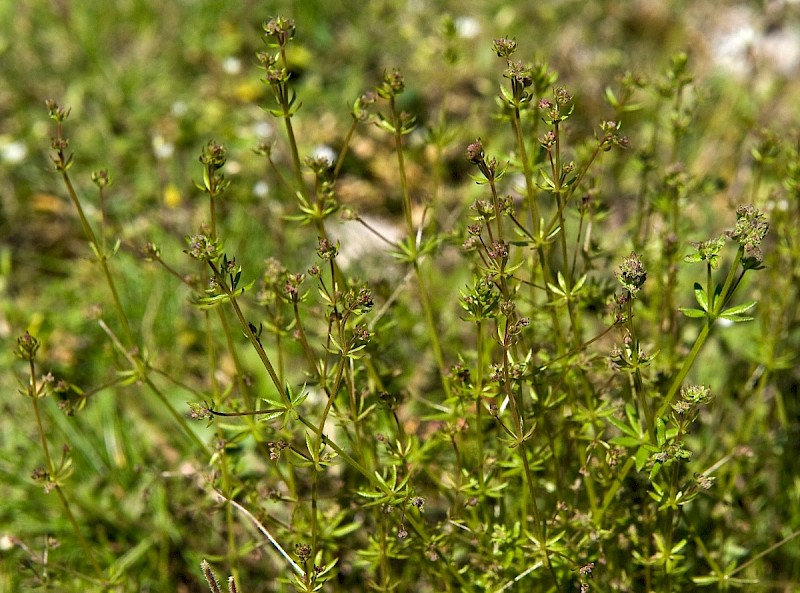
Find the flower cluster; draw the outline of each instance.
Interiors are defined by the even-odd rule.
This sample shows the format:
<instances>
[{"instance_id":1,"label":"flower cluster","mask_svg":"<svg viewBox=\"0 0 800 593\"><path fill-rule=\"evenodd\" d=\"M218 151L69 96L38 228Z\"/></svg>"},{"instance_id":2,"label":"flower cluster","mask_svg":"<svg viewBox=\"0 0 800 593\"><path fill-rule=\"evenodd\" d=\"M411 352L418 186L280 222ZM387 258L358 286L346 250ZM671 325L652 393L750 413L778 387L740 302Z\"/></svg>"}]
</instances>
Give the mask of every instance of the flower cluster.
<instances>
[{"instance_id":1,"label":"flower cluster","mask_svg":"<svg viewBox=\"0 0 800 593\"><path fill-rule=\"evenodd\" d=\"M745 255L742 264L747 269L756 269L760 267L763 260L763 255L760 246L769 229L769 225L764 215L752 206L740 206L736 212L736 223L734 229L726 232L726 235L744 247Z\"/></svg>"},{"instance_id":2,"label":"flower cluster","mask_svg":"<svg viewBox=\"0 0 800 593\"><path fill-rule=\"evenodd\" d=\"M636 253L632 251L631 255L624 259L616 276L619 282L622 284L623 288L631 294L635 294L640 290L647 278L647 273L641 261Z\"/></svg>"}]
</instances>

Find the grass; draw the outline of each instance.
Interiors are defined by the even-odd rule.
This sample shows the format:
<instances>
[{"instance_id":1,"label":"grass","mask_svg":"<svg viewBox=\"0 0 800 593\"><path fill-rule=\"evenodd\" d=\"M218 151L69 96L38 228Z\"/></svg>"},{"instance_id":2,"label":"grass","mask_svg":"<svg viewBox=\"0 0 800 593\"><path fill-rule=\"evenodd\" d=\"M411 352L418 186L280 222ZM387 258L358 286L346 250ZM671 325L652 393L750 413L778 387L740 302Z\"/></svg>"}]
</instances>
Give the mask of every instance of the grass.
<instances>
[{"instance_id":1,"label":"grass","mask_svg":"<svg viewBox=\"0 0 800 593\"><path fill-rule=\"evenodd\" d=\"M797 333L799 145L792 105L795 83L755 63L744 80L722 73L702 50L684 54L699 20L714 37L703 3L647 12L639 5L607 11L602 3L437 5L421 11L392 2L372 2L359 13L331 3L274 6L295 21L255 17L257 5L206 2L196 6L131 1L106 5L6 7L0 49L5 55L3 154L2 328L7 344L0 363L7 390L0 443L0 581L3 590L223 591L217 575L230 575L228 590L606 591L793 590L798 584Z\"/></svg>"}]
</instances>

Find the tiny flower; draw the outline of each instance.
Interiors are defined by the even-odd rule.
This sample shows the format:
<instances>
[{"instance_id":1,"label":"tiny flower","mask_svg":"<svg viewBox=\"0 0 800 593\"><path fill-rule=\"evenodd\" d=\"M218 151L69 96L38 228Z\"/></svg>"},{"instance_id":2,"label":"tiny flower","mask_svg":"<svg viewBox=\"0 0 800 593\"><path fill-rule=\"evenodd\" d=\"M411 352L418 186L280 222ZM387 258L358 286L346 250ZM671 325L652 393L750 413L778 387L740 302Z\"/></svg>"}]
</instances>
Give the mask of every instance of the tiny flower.
<instances>
[{"instance_id":1,"label":"tiny flower","mask_svg":"<svg viewBox=\"0 0 800 593\"><path fill-rule=\"evenodd\" d=\"M18 357L29 361L33 361L40 346L39 340L32 336L26 331L24 335L20 336L17 340L17 345L15 353Z\"/></svg>"},{"instance_id":2,"label":"tiny flower","mask_svg":"<svg viewBox=\"0 0 800 593\"><path fill-rule=\"evenodd\" d=\"M493 43L492 48L498 57L508 58L516 51L517 43L515 39L510 39L503 37L501 37L494 40Z\"/></svg>"},{"instance_id":3,"label":"tiny flower","mask_svg":"<svg viewBox=\"0 0 800 593\"><path fill-rule=\"evenodd\" d=\"M504 76L509 79L515 84L523 88L529 87L533 83L533 79L531 69L522 63L523 62L510 62L507 69L504 73Z\"/></svg>"},{"instance_id":4,"label":"tiny flower","mask_svg":"<svg viewBox=\"0 0 800 593\"><path fill-rule=\"evenodd\" d=\"M299 293L299 288L305 279L305 274L299 273L295 274L289 274L283 288L283 294L289 301L295 302L299 301L300 291Z\"/></svg>"},{"instance_id":5,"label":"tiny flower","mask_svg":"<svg viewBox=\"0 0 800 593\"><path fill-rule=\"evenodd\" d=\"M701 242L695 242L689 243L696 252L685 256L684 261L690 263L707 261L709 266L713 269L718 269L720 264L720 252L725 243L724 235L717 238Z\"/></svg>"},{"instance_id":6,"label":"tiny flower","mask_svg":"<svg viewBox=\"0 0 800 593\"><path fill-rule=\"evenodd\" d=\"M354 103L352 113L354 118L359 121L366 121L369 116L368 108L377 100L377 94L373 91L368 91L359 96Z\"/></svg>"},{"instance_id":7,"label":"tiny flower","mask_svg":"<svg viewBox=\"0 0 800 593\"><path fill-rule=\"evenodd\" d=\"M497 240L492 243L492 246L488 253L490 258L494 260L499 259L506 259L509 254L508 248L508 244L503 241Z\"/></svg>"},{"instance_id":8,"label":"tiny flower","mask_svg":"<svg viewBox=\"0 0 800 593\"><path fill-rule=\"evenodd\" d=\"M49 112L50 118L59 123L63 122L69 116L71 109L62 107L58 103L51 99L49 99L45 102Z\"/></svg>"},{"instance_id":9,"label":"tiny flower","mask_svg":"<svg viewBox=\"0 0 800 593\"><path fill-rule=\"evenodd\" d=\"M92 180L98 188L104 188L111 184L111 178L107 170L103 169L98 171L93 172L91 176Z\"/></svg>"},{"instance_id":10,"label":"tiny flower","mask_svg":"<svg viewBox=\"0 0 800 593\"><path fill-rule=\"evenodd\" d=\"M689 402L682 400L680 400L672 404L673 410L680 415L684 415L691 410L693 406Z\"/></svg>"},{"instance_id":11,"label":"tiny flower","mask_svg":"<svg viewBox=\"0 0 800 593\"><path fill-rule=\"evenodd\" d=\"M647 275L646 271L637 254L633 251L631 255L624 259L619 271L616 275L617 279L628 292L632 295L638 292L646 281Z\"/></svg>"},{"instance_id":12,"label":"tiny flower","mask_svg":"<svg viewBox=\"0 0 800 593\"><path fill-rule=\"evenodd\" d=\"M693 385L681 390L681 399L693 405L708 404L713 400L713 395L709 387L701 385Z\"/></svg>"},{"instance_id":13,"label":"tiny flower","mask_svg":"<svg viewBox=\"0 0 800 593\"><path fill-rule=\"evenodd\" d=\"M484 161L484 151L482 143L479 137L476 141L468 145L465 153L467 160L475 164L480 163Z\"/></svg>"},{"instance_id":14,"label":"tiny flower","mask_svg":"<svg viewBox=\"0 0 800 593\"><path fill-rule=\"evenodd\" d=\"M269 158L271 154L274 141L265 139L258 142L256 146L253 150L255 154Z\"/></svg>"},{"instance_id":15,"label":"tiny flower","mask_svg":"<svg viewBox=\"0 0 800 593\"><path fill-rule=\"evenodd\" d=\"M284 449L288 447L288 442L281 440L276 442L268 442L267 444L269 455L269 459L272 461L276 461L280 459L281 453Z\"/></svg>"},{"instance_id":16,"label":"tiny flower","mask_svg":"<svg viewBox=\"0 0 800 593\"><path fill-rule=\"evenodd\" d=\"M453 381L462 384L469 384L471 380L471 374L469 369L465 367L463 363L460 362L451 367L450 376Z\"/></svg>"},{"instance_id":17,"label":"tiny flower","mask_svg":"<svg viewBox=\"0 0 800 593\"><path fill-rule=\"evenodd\" d=\"M219 256L219 243L202 233L186 237L188 248L183 251L196 259L202 261L216 261Z\"/></svg>"},{"instance_id":18,"label":"tiny flower","mask_svg":"<svg viewBox=\"0 0 800 593\"><path fill-rule=\"evenodd\" d=\"M703 474L694 474L695 482L698 488L703 490L707 490L711 488L714 481L714 477Z\"/></svg>"},{"instance_id":19,"label":"tiny flower","mask_svg":"<svg viewBox=\"0 0 800 593\"><path fill-rule=\"evenodd\" d=\"M213 412L211 408L207 402L198 403L194 402L189 402L189 406L190 410L189 417L192 419L204 419L213 417Z\"/></svg>"},{"instance_id":20,"label":"tiny flower","mask_svg":"<svg viewBox=\"0 0 800 593\"><path fill-rule=\"evenodd\" d=\"M401 71L395 68L389 72L385 73L383 81L376 89L377 94L384 99L389 99L398 96L404 91L405 87L404 78Z\"/></svg>"},{"instance_id":21,"label":"tiny flower","mask_svg":"<svg viewBox=\"0 0 800 593\"><path fill-rule=\"evenodd\" d=\"M146 242L142 247L140 251L141 257L146 261L154 261L160 259L160 250L154 243L150 242Z\"/></svg>"},{"instance_id":22,"label":"tiny flower","mask_svg":"<svg viewBox=\"0 0 800 593\"><path fill-rule=\"evenodd\" d=\"M759 268L763 257L760 246L769 229L769 225L765 216L752 206L742 206L736 210L736 224L734 229L726 232L726 235L744 247L745 251L744 266L749 269Z\"/></svg>"},{"instance_id":23,"label":"tiny flower","mask_svg":"<svg viewBox=\"0 0 800 593\"><path fill-rule=\"evenodd\" d=\"M324 237L319 237L318 239L319 245L317 251L318 256L325 261L329 261L335 259L339 252L339 243L333 244L331 241Z\"/></svg>"},{"instance_id":24,"label":"tiny flower","mask_svg":"<svg viewBox=\"0 0 800 593\"><path fill-rule=\"evenodd\" d=\"M51 138L51 148L57 151L61 151L66 150L69 146L69 140L65 138Z\"/></svg>"},{"instance_id":25,"label":"tiny flower","mask_svg":"<svg viewBox=\"0 0 800 593\"><path fill-rule=\"evenodd\" d=\"M370 337L370 331L366 326L362 325L357 325L353 331L354 337L356 341L365 343L369 341Z\"/></svg>"},{"instance_id":26,"label":"tiny flower","mask_svg":"<svg viewBox=\"0 0 800 593\"><path fill-rule=\"evenodd\" d=\"M265 38L270 39L274 39L275 44L281 46L285 46L293 37L296 29L294 20L281 17L275 17L264 23L262 26L265 33Z\"/></svg>"},{"instance_id":27,"label":"tiny flower","mask_svg":"<svg viewBox=\"0 0 800 593\"><path fill-rule=\"evenodd\" d=\"M212 140L210 140L203 150L198 160L212 170L216 170L222 167L225 163L227 159L227 154L225 148Z\"/></svg>"},{"instance_id":28,"label":"tiny flower","mask_svg":"<svg viewBox=\"0 0 800 593\"><path fill-rule=\"evenodd\" d=\"M295 548L295 552L300 560L304 562L310 558L312 553L311 545L307 544L296 544Z\"/></svg>"},{"instance_id":29,"label":"tiny flower","mask_svg":"<svg viewBox=\"0 0 800 593\"><path fill-rule=\"evenodd\" d=\"M314 156L305 158L305 164L319 177L327 177L332 170L333 162L336 155L330 147L316 147Z\"/></svg>"},{"instance_id":30,"label":"tiny flower","mask_svg":"<svg viewBox=\"0 0 800 593\"><path fill-rule=\"evenodd\" d=\"M480 243L479 239L475 236L469 236L462 244L462 250L466 252L473 251L479 247Z\"/></svg>"},{"instance_id":31,"label":"tiny flower","mask_svg":"<svg viewBox=\"0 0 800 593\"><path fill-rule=\"evenodd\" d=\"M565 105L572 101L572 97L565 87L561 86L556 89L555 94L556 102L560 105Z\"/></svg>"},{"instance_id":32,"label":"tiny flower","mask_svg":"<svg viewBox=\"0 0 800 593\"><path fill-rule=\"evenodd\" d=\"M361 309L368 310L374 306L374 302L371 290L362 287L359 291L356 301L357 306Z\"/></svg>"},{"instance_id":33,"label":"tiny flower","mask_svg":"<svg viewBox=\"0 0 800 593\"><path fill-rule=\"evenodd\" d=\"M494 219L494 207L492 203L488 200L476 200L473 204L472 208L476 211L477 217L486 220L490 220Z\"/></svg>"},{"instance_id":34,"label":"tiny flower","mask_svg":"<svg viewBox=\"0 0 800 593\"><path fill-rule=\"evenodd\" d=\"M555 144L556 136L554 132L551 130L546 132L539 138L539 142L543 148L551 148Z\"/></svg>"}]
</instances>

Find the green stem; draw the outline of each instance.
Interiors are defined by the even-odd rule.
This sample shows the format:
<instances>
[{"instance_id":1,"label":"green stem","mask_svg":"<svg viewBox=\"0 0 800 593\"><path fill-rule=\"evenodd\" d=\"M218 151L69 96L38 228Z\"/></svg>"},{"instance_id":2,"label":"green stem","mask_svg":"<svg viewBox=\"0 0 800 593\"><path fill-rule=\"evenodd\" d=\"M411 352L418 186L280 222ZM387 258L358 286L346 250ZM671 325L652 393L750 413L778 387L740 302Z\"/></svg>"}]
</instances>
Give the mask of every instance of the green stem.
<instances>
[{"instance_id":1,"label":"green stem","mask_svg":"<svg viewBox=\"0 0 800 593\"><path fill-rule=\"evenodd\" d=\"M513 383L511 377L509 356L510 352L509 337L507 333L509 321L506 321L506 334L503 339L503 386L511 410L514 427L512 434L516 442L516 447L523 465L525 481L529 494L529 501L534 523L538 529L541 549L546 564L557 588L559 587L559 581L551 562L550 554L547 543L547 524L541 517L536 498L537 493L527 454L527 441L530 436L525 434L525 429L521 406L517 399L517 392L512 388ZM523 505L523 515L522 526L527 524L526 518L527 514Z\"/></svg>"},{"instance_id":2,"label":"green stem","mask_svg":"<svg viewBox=\"0 0 800 593\"><path fill-rule=\"evenodd\" d=\"M722 289L718 298L714 298L714 292L709 295L709 303L710 311L705 323L696 339L679 372L673 381L657 413L657 417L664 416L683 383L705 342L716 319L731 296L735 288L734 281L745 248L740 246Z\"/></svg>"},{"instance_id":3,"label":"green stem","mask_svg":"<svg viewBox=\"0 0 800 593\"><path fill-rule=\"evenodd\" d=\"M249 324L244 316L236 298L231 296L230 301L239 322L246 336L255 350L262 364L267 371L273 383L281 397L284 404L289 405L290 403L287 393L258 337L252 331ZM220 284L226 287L227 289L227 284Z\"/></svg>"},{"instance_id":4,"label":"green stem","mask_svg":"<svg viewBox=\"0 0 800 593\"><path fill-rule=\"evenodd\" d=\"M38 401L39 397L34 363L32 358L29 362L30 379L29 384L29 394L32 399L33 407L49 478L47 479L55 479L56 467L50 454ZM86 556L99 579L103 580L103 571L95 557L90 546L84 537L79 525L73 514L68 500L61 487L56 481L52 483L69 522Z\"/></svg>"},{"instance_id":5,"label":"green stem","mask_svg":"<svg viewBox=\"0 0 800 593\"><path fill-rule=\"evenodd\" d=\"M400 117L397 113L394 97L389 98L390 106L390 112L392 119L392 124L394 131L393 137L394 137L396 155L398 160L398 166L404 215L407 229L409 236L413 236L414 232L414 228L412 216L412 210L410 196L407 179L402 140L402 134Z\"/></svg>"},{"instance_id":6,"label":"green stem","mask_svg":"<svg viewBox=\"0 0 800 593\"><path fill-rule=\"evenodd\" d=\"M134 343L133 335L126 315L122 306L116 286L108 265L107 256L99 242L86 217L76 192L69 176L65 168L58 168L70 198L79 215L84 233L91 244L96 257L101 266L107 284L111 292L114 305L118 318L122 326L128 346L132 347ZM59 151L59 158L63 160L63 154Z\"/></svg>"},{"instance_id":7,"label":"green stem","mask_svg":"<svg viewBox=\"0 0 800 593\"><path fill-rule=\"evenodd\" d=\"M439 337L440 333L436 326L431 300L424 283L418 260L414 259L413 265L416 276L419 289L418 295L422 305L428 330L428 335L440 375L441 380L444 391L447 398L451 395L449 378L444 359L443 351Z\"/></svg>"}]
</instances>

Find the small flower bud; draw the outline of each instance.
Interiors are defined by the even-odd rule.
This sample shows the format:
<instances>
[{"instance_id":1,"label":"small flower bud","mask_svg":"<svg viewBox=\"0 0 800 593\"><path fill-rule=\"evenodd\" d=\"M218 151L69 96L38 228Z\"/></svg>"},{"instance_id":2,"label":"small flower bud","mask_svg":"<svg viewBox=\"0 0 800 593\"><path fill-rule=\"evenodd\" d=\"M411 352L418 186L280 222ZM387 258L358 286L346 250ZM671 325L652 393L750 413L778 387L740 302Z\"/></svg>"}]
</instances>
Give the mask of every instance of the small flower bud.
<instances>
[{"instance_id":1,"label":"small flower bud","mask_svg":"<svg viewBox=\"0 0 800 593\"><path fill-rule=\"evenodd\" d=\"M312 551L311 545L305 544L297 544L295 548L295 552L300 560L303 562L307 561L311 557Z\"/></svg>"},{"instance_id":2,"label":"small flower bud","mask_svg":"<svg viewBox=\"0 0 800 593\"><path fill-rule=\"evenodd\" d=\"M107 170L103 169L98 171L93 172L91 176L92 180L98 188L102 189L106 187L111 184L111 178Z\"/></svg>"},{"instance_id":3,"label":"small flower bud","mask_svg":"<svg viewBox=\"0 0 800 593\"><path fill-rule=\"evenodd\" d=\"M476 141L468 145L465 155L467 160L475 164L478 164L484 161L484 151L482 143L479 137Z\"/></svg>"},{"instance_id":4,"label":"small flower bud","mask_svg":"<svg viewBox=\"0 0 800 593\"><path fill-rule=\"evenodd\" d=\"M16 356L25 360L33 361L40 346L39 340L32 336L26 330L25 334L17 339L17 346L15 352Z\"/></svg>"},{"instance_id":5,"label":"small flower bud","mask_svg":"<svg viewBox=\"0 0 800 593\"><path fill-rule=\"evenodd\" d=\"M497 55L499 57L509 58L516 50L517 46L516 40L512 39L508 39L504 37L500 37L493 41L492 49Z\"/></svg>"},{"instance_id":6,"label":"small flower bud","mask_svg":"<svg viewBox=\"0 0 800 593\"><path fill-rule=\"evenodd\" d=\"M647 275L646 271L637 254L633 251L630 256L624 259L619 271L616 275L618 280L627 291L631 294L637 293L641 288L646 280Z\"/></svg>"},{"instance_id":7,"label":"small flower bud","mask_svg":"<svg viewBox=\"0 0 800 593\"><path fill-rule=\"evenodd\" d=\"M769 225L764 215L752 206L740 206L736 212L736 224L733 230L726 231L726 235L744 247L745 253L743 264L747 269L759 268L763 257L760 246L769 229Z\"/></svg>"},{"instance_id":8,"label":"small flower bud","mask_svg":"<svg viewBox=\"0 0 800 593\"><path fill-rule=\"evenodd\" d=\"M47 99L45 103L48 109L50 118L58 123L62 123L69 116L71 109L62 107L58 103L51 99Z\"/></svg>"},{"instance_id":9,"label":"small flower bud","mask_svg":"<svg viewBox=\"0 0 800 593\"><path fill-rule=\"evenodd\" d=\"M212 170L216 170L222 167L225 163L227 159L226 151L224 147L215 143L213 140L210 140L202 152L199 158L200 162L208 167Z\"/></svg>"},{"instance_id":10,"label":"small flower bud","mask_svg":"<svg viewBox=\"0 0 800 593\"><path fill-rule=\"evenodd\" d=\"M318 256L325 261L333 260L337 257L339 250L339 243L334 244L324 237L319 237L318 239L319 245L317 251Z\"/></svg>"},{"instance_id":11,"label":"small flower bud","mask_svg":"<svg viewBox=\"0 0 800 593\"><path fill-rule=\"evenodd\" d=\"M146 242L140 249L140 254L142 258L146 261L154 261L160 259L160 250L154 243L150 242Z\"/></svg>"},{"instance_id":12,"label":"small flower bud","mask_svg":"<svg viewBox=\"0 0 800 593\"><path fill-rule=\"evenodd\" d=\"M565 87L561 86L563 87L558 87L555 91L555 98L557 103L562 106L567 104L572 101L572 97Z\"/></svg>"},{"instance_id":13,"label":"small flower bud","mask_svg":"<svg viewBox=\"0 0 800 593\"><path fill-rule=\"evenodd\" d=\"M294 20L281 17L275 17L264 23L262 26L265 33L265 38L270 39L274 39L274 43L282 47L286 45L293 37L296 29Z\"/></svg>"}]
</instances>

